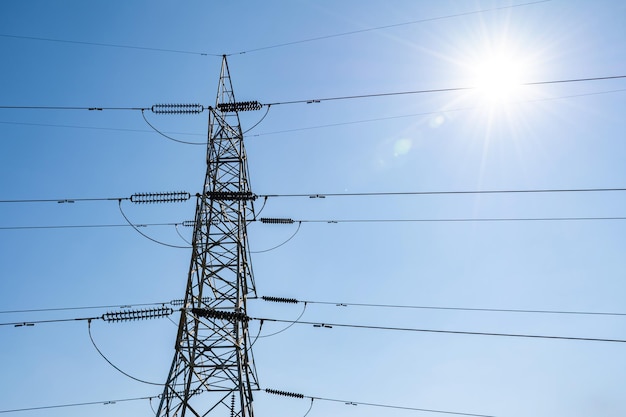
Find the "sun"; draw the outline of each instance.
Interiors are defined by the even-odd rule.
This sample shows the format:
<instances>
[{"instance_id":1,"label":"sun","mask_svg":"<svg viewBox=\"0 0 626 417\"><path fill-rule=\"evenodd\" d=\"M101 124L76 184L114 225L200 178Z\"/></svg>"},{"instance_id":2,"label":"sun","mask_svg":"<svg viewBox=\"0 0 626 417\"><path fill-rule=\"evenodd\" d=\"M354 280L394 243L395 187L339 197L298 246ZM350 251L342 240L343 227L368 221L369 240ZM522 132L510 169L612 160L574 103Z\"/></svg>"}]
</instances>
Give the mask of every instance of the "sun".
<instances>
[{"instance_id":1,"label":"sun","mask_svg":"<svg viewBox=\"0 0 626 417\"><path fill-rule=\"evenodd\" d=\"M505 51L496 51L488 54L478 59L470 66L473 80L472 85L479 99L488 104L501 104L515 100L521 99L525 72L527 70L526 65L523 59L511 52Z\"/></svg>"}]
</instances>

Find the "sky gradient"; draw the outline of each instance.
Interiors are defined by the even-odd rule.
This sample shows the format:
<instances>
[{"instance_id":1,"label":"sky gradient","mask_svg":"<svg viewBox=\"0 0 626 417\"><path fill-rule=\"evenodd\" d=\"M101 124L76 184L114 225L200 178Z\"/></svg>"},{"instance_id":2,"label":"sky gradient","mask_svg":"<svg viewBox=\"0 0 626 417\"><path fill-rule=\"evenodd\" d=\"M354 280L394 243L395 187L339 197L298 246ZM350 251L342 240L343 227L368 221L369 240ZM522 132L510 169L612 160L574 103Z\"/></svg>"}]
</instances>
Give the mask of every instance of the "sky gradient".
<instances>
[{"instance_id":1,"label":"sky gradient","mask_svg":"<svg viewBox=\"0 0 626 417\"><path fill-rule=\"evenodd\" d=\"M180 223L193 219L194 201L157 205L120 203L125 216L158 244L127 226L117 200L141 192L201 191L206 167L207 115L160 115L145 111L147 121L176 142L156 133L135 109L162 103L214 104L222 54L227 54L236 98L274 104L267 109L241 114L253 193L273 196L254 203L259 216L295 219L289 226L252 222L247 229L258 296L292 297L309 303L291 305L249 300L249 316L283 320L307 323L250 322L260 386L318 397L307 416L425 416L442 414L348 404L358 402L503 417L626 416L626 325L626 219L626 191L308 197L319 194L384 193L497 190L626 189L626 78L510 87L506 80L528 83L626 75L626 4L616 0L556 0L530 3L506 1L344 1L186 2L185 6L163 1L53 2L27 0L0 4L0 49L3 55L0 83L0 259L1 411L94 402L99 404L5 413L22 417L148 416L169 370L178 318L121 323L91 322L92 340L115 366L150 385L126 377L106 362L93 347L85 320L16 327L8 323L95 317L119 307L27 312L23 310L168 303L183 297L191 251L185 248L193 230ZM312 401L257 392L254 403L256 416L304 416ZM309 323L609 339L623 342L580 341L315 326ZM357 306L351 303L399 306L618 313L610 315L505 312ZM334 100L325 98L472 87L503 78L489 93L484 88ZM145 398L102 406L108 400ZM25 109L34 106L78 109ZM53 200L20 204L14 200Z\"/></svg>"}]
</instances>

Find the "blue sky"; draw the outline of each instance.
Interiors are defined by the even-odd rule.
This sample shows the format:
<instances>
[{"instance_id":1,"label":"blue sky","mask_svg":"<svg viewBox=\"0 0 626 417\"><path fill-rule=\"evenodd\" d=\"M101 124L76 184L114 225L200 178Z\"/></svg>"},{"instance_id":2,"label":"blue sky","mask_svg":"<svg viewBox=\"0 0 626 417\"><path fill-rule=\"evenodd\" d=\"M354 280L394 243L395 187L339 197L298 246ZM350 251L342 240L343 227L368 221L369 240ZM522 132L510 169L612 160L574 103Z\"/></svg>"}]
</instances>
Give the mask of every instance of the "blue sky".
<instances>
[{"instance_id":1,"label":"blue sky","mask_svg":"<svg viewBox=\"0 0 626 417\"><path fill-rule=\"evenodd\" d=\"M156 103L214 103L222 53L228 57L236 98L269 103L330 97L475 86L482 63L508 59L507 74L516 73L519 83L625 75L626 5L619 1L554 0L510 8L512 1L344 1L186 2L185 6L163 1L51 2L30 0L0 4L1 106L149 107ZM519 87L495 100L476 90L272 106L264 120L245 135L252 189L257 195L426 191L624 188L626 80L613 80ZM250 224L249 235L258 295L293 297L301 300L399 305L624 313L626 228L625 220L568 221L303 223L293 239L272 251L296 232L297 225ZM254 352L260 385L318 397L499 416L625 416L625 343L611 343L385 331L297 324L278 334L255 341ZM0 203L0 323L98 316L112 309L6 313L15 310L168 302L183 296L191 251L155 244L128 227L14 230L15 226L126 224L115 200L73 203ZM126 197L140 192L201 191L205 168L205 146L178 144L154 133L137 111L35 110L1 108L0 113L0 200ZM0 410L156 396L162 388L133 381L109 366L91 345L85 320L23 327L1 326L2 387ZM605 217L625 216L625 192L527 194L269 198L261 215L306 220ZM625 317L347 307L309 303L303 321L431 329L618 339L626 339ZM110 360L130 375L159 384L166 380L177 327L166 319L114 324L94 320L91 335ZM152 414L148 399L111 404L18 412L19 416L135 416ZM121 205L135 224L180 222L193 219L193 201L166 205ZM148 121L171 136L184 141L206 141L207 115L162 116L147 112ZM316 400L308 416L435 415ZM254 404L257 415L303 416L311 402L257 393ZM304 307L250 300L250 316L296 320ZM172 245L186 245L173 226L142 228L150 237ZM254 125L264 112L241 114L244 131ZM267 322L259 334L270 335L287 326ZM84 42L92 45L29 39L25 37ZM157 49L106 47L94 43ZM187 240L192 229L178 228Z\"/></svg>"}]
</instances>

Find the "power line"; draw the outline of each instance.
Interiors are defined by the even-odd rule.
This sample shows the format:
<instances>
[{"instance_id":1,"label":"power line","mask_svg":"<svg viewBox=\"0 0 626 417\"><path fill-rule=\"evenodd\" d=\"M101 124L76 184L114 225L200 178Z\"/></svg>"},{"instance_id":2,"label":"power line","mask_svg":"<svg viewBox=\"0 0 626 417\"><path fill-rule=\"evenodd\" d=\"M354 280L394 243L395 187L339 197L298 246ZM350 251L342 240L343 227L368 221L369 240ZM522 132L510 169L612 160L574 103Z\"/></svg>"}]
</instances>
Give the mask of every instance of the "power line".
<instances>
[{"instance_id":1,"label":"power line","mask_svg":"<svg viewBox=\"0 0 626 417\"><path fill-rule=\"evenodd\" d=\"M323 40L351 35L379 30L411 25L428 22L466 16L500 10L509 9L543 3L550 1L551 0L542 0L514 5L472 11L449 15L411 21L407 22L356 30L304 39L261 47L245 50L228 54L230 56L235 55L239 55L271 49Z\"/></svg>"},{"instance_id":2,"label":"power line","mask_svg":"<svg viewBox=\"0 0 626 417\"><path fill-rule=\"evenodd\" d=\"M249 137L257 137L277 134L288 133L333 127L373 122L422 116L439 115L445 113L473 110L482 108L487 106L469 106L471 107L456 108L425 112L401 115L392 116L377 118L335 123L282 130L280 131L264 132L252 135ZM554 97L528 100L513 101L511 104L519 104L539 102L558 100L581 97L605 94L621 92L626 91L626 89L616 89L597 92Z\"/></svg>"},{"instance_id":3,"label":"power line","mask_svg":"<svg viewBox=\"0 0 626 417\"><path fill-rule=\"evenodd\" d=\"M167 304L174 306L183 306L184 300L182 299L175 299L165 302L139 303L129 303L117 305L82 306L80 307L68 307L46 308L33 309L11 310L0 311L0 314L17 313L45 312L56 311L84 310L89 309L118 308L122 309L143 306L153 306L157 305L164 306ZM209 302L210 298L208 297L203 297L203 302Z\"/></svg>"},{"instance_id":4,"label":"power line","mask_svg":"<svg viewBox=\"0 0 626 417\"><path fill-rule=\"evenodd\" d=\"M452 223L475 222L526 222L549 221L607 221L626 220L626 217L546 217L542 218L444 218L438 219L434 218L412 219L342 219L294 220L294 223L325 223L329 224L350 223ZM76 225L29 226L0 226L0 230L34 230L57 229L73 229L106 228L135 227L178 226L184 224L180 222L173 222L169 223L123 224ZM171 245L176 248L189 248L187 247ZM268 249L273 250L282 245ZM163 244L161 241L156 243Z\"/></svg>"},{"instance_id":5,"label":"power line","mask_svg":"<svg viewBox=\"0 0 626 417\"><path fill-rule=\"evenodd\" d=\"M32 226L1 226L0 230L17 230L60 229L72 229L95 228L112 228L133 227L129 224L94 224L90 225L54 225ZM154 223L134 224L135 227L144 227L167 226L177 226L183 224L181 223L170 222L172 223Z\"/></svg>"},{"instance_id":6,"label":"power line","mask_svg":"<svg viewBox=\"0 0 626 417\"><path fill-rule=\"evenodd\" d=\"M0 105L0 109L10 109L33 110L82 110L95 111L114 110L127 111L125 110L135 111L150 110L152 107L92 107L70 106L28 106L6 105Z\"/></svg>"},{"instance_id":7,"label":"power line","mask_svg":"<svg viewBox=\"0 0 626 417\"><path fill-rule=\"evenodd\" d=\"M77 202L100 201L111 201L126 200L130 200L130 197L98 197L94 198L72 198L50 199L26 199L4 200L0 200L0 203L42 203L55 202L61 204L67 203L71 204Z\"/></svg>"},{"instance_id":8,"label":"power line","mask_svg":"<svg viewBox=\"0 0 626 417\"><path fill-rule=\"evenodd\" d=\"M294 223L325 223L329 224L350 223L452 223L475 222L528 222L551 221L609 221L626 220L626 217L620 217L554 217L532 218L442 218L438 219L434 218L410 219L308 219L294 220ZM104 228L137 227L176 226L185 225L181 222L171 222L169 223L124 224L107 224L85 225L54 225L32 226L0 226L0 230L35 230L58 229L75 229ZM164 244L177 248L189 248L187 247ZM282 245L268 249L273 250ZM163 244L161 241L156 243Z\"/></svg>"},{"instance_id":9,"label":"power line","mask_svg":"<svg viewBox=\"0 0 626 417\"><path fill-rule=\"evenodd\" d=\"M575 193L598 192L621 192L626 191L626 188L569 188L559 189L554 188L550 189L522 189L484 190L460 190L438 191L415 191L393 192L356 192L330 193L270 194L260 194L257 196L261 198L294 197L322 198L331 197L375 196L399 196L422 195L452 195L475 194L522 194L545 193Z\"/></svg>"},{"instance_id":10,"label":"power line","mask_svg":"<svg viewBox=\"0 0 626 417\"><path fill-rule=\"evenodd\" d=\"M346 32L287 42L226 54L227 56L238 55L265 50L278 48L293 45L346 36L361 33L404 26L464 16L520 7L547 2L551 0L541 0L527 3L473 11L406 22ZM15 39L31 40L80 45L140 50L156 52L218 57L222 57L224 54L208 53L208 52L161 48L117 44L70 40L46 37L42 37L8 34L0 34L0 37Z\"/></svg>"},{"instance_id":11,"label":"power line","mask_svg":"<svg viewBox=\"0 0 626 417\"><path fill-rule=\"evenodd\" d=\"M4 200L0 200L0 203L46 203L50 202L63 203L70 203L90 201L130 201L134 203L144 204L145 203L160 203L181 202L189 200L191 198L191 194L187 192L181 191L179 192L140 193L136 193L128 197L106 197L84 198L71 198L49 199L26 199Z\"/></svg>"},{"instance_id":12,"label":"power line","mask_svg":"<svg viewBox=\"0 0 626 417\"><path fill-rule=\"evenodd\" d=\"M39 324L56 323L74 321L84 321L101 320L109 322L115 322L141 320L165 317L175 313L173 308L162 306L159 308L137 310L122 310L114 312L109 312L97 317L89 317L71 318L57 319L41 320L17 322L10 322L0 323L0 326L29 327Z\"/></svg>"},{"instance_id":13,"label":"power line","mask_svg":"<svg viewBox=\"0 0 626 417\"><path fill-rule=\"evenodd\" d=\"M158 52L162 52L193 55L221 57L223 54L214 54L205 52L191 51L175 49L158 48L138 46L104 43L70 40L45 37L40 37L6 34L0 34L0 37L17 39L32 40L51 42L73 44L104 47L117 48L140 50Z\"/></svg>"},{"instance_id":14,"label":"power line","mask_svg":"<svg viewBox=\"0 0 626 417\"><path fill-rule=\"evenodd\" d=\"M462 311L489 312L522 313L549 314L584 315L622 316L626 316L626 313L602 312L575 311L559 310L542 310L520 309L477 308L463 307L450 307L440 306L418 305L403 305L387 304L365 303L333 302L326 301L300 300L277 297L270 297L264 296L260 299L271 302L298 303L327 305L331 305L339 307L347 307L351 306L360 307L390 308L399 309L414 309L437 310Z\"/></svg>"},{"instance_id":15,"label":"power line","mask_svg":"<svg viewBox=\"0 0 626 417\"><path fill-rule=\"evenodd\" d=\"M610 342L615 343L626 343L626 340L622 339L597 338L562 336L521 334L511 333L482 332L434 329L408 328L368 325L346 324L322 322L294 321L279 319L250 317L247 319L265 322L286 323L290 325L297 324L304 324L328 329L336 327L375 330L433 333L445 334L468 335L508 337L523 338L546 339L577 341ZM59 319L45 320L22 322L0 323L0 326L7 326L11 325L15 327L32 326L35 324L76 321L87 321L103 319L109 321L136 320L132 317L135 312L122 311L115 313L108 313L100 317L81 318ZM132 318L116 318L116 315L126 315ZM167 312L157 314L173 314L171 309Z\"/></svg>"},{"instance_id":16,"label":"power line","mask_svg":"<svg viewBox=\"0 0 626 417\"><path fill-rule=\"evenodd\" d=\"M91 306L71 307L44 308L34 309L8 310L0 311L0 314L30 313L37 312L67 311L76 310L98 309L119 308L129 308L137 306L144 306L163 305L172 303L170 302L161 302L159 303L138 303L132 304L110 305Z\"/></svg>"},{"instance_id":17,"label":"power line","mask_svg":"<svg viewBox=\"0 0 626 417\"><path fill-rule=\"evenodd\" d=\"M308 103L309 104L320 103L326 101L330 101L347 100L369 98L409 95L435 93L464 91L475 90L477 87L453 87L449 88L430 89L390 92L376 93L356 95L340 96L299 100L286 101L269 103L265 104L271 106ZM522 83L518 84L521 86L531 86L557 84L585 82L621 79L626 78L626 75L614 75L612 76L590 77L585 78L553 80Z\"/></svg>"},{"instance_id":18,"label":"power line","mask_svg":"<svg viewBox=\"0 0 626 417\"><path fill-rule=\"evenodd\" d=\"M318 397L305 396L305 398L309 398L313 401L316 400L332 402L339 402L351 406L356 406L360 405L365 406L381 408L424 412L453 415L477 417L495 417L490 415L470 413L449 411L403 406L375 403L356 401Z\"/></svg>"},{"instance_id":19,"label":"power line","mask_svg":"<svg viewBox=\"0 0 626 417\"><path fill-rule=\"evenodd\" d=\"M400 115L378 118L351 121L289 129L280 131L264 132L252 135L248 137L257 137L285 133L348 125L365 123L405 118L423 116L446 113L479 109L485 106L471 106L469 107L448 109L418 113ZM24 122L4 121L0 121L0 124L26 126L53 127L110 131L125 132L154 133L155 129L149 130L143 129L116 128L93 126L86 126L42 123ZM537 99L515 101L511 104L519 104L558 100L581 97L621 92L626 91L626 89L615 89L610 90L588 93ZM156 131L159 133L205 137L206 133L174 132L166 132ZM191 144L197 144L196 141Z\"/></svg>"},{"instance_id":20,"label":"power line","mask_svg":"<svg viewBox=\"0 0 626 417\"><path fill-rule=\"evenodd\" d=\"M600 187L598 188L564 188L560 189L556 188L544 189L513 189L491 190L451 190L384 192L365 192L321 193L268 194L260 194L255 197L262 198L304 197L312 198L341 197L368 196L400 196L423 195L452 195L475 194L521 194L544 193L578 193L601 192L621 192L626 191L626 188L618 188ZM68 203L94 201L108 201L131 200L138 197L140 192L129 197L103 197L81 198L60 198L38 199L12 199L0 200L0 203L47 203L51 202L62 203Z\"/></svg>"},{"instance_id":21,"label":"power line","mask_svg":"<svg viewBox=\"0 0 626 417\"><path fill-rule=\"evenodd\" d=\"M430 223L443 222L508 222L557 221L601 221L626 220L626 217L544 217L542 218L465 218L429 219L337 219L315 220L295 220L304 223L327 223L331 224L346 223L417 223L426 222Z\"/></svg>"},{"instance_id":22,"label":"power line","mask_svg":"<svg viewBox=\"0 0 626 417\"><path fill-rule=\"evenodd\" d=\"M276 102L263 104L263 106L270 106L308 103L306 104L320 103L324 101L333 101L394 96L461 91L473 90L477 87L454 87L450 88L446 88L419 90L376 93L322 98ZM0 105L0 109L53 110L87 110L92 111L115 110L126 110L139 111L152 110L156 106L146 107L83 107L61 106L30 106ZM624 79L626 75L615 75L611 76L591 77L584 78L552 80L522 83L519 86L530 86L556 84L584 82L607 80ZM211 109L211 106L207 106L195 104L198 108L190 112L197 114L207 109ZM178 113L175 111L165 111L165 113Z\"/></svg>"},{"instance_id":23,"label":"power line","mask_svg":"<svg viewBox=\"0 0 626 417\"><path fill-rule=\"evenodd\" d=\"M120 399L109 400L89 402L73 403L57 405L50 405L44 406L23 408L0 410L0 413L5 413L18 412L40 410L74 407L80 406L95 405L112 405L117 403L134 401L145 400L151 400L159 396L148 396L146 397L140 397Z\"/></svg>"},{"instance_id":24,"label":"power line","mask_svg":"<svg viewBox=\"0 0 626 417\"><path fill-rule=\"evenodd\" d=\"M346 405L355 406L359 405L377 407L391 409L398 409L403 410L425 412L456 415L479 417L494 417L489 415L439 410L411 407L374 403L346 400L334 399L322 397L304 395L303 394L272 389L264 389L267 393L280 396L302 399L306 398L311 399L312 403L316 400L334 402L340 402Z\"/></svg>"},{"instance_id":25,"label":"power line","mask_svg":"<svg viewBox=\"0 0 626 417\"><path fill-rule=\"evenodd\" d=\"M302 324L311 325L315 327L331 328L335 327L377 330L432 333L463 335L492 336L522 338L545 339L579 341L606 342L615 343L626 343L626 340L622 339L595 338L583 337L556 336L506 333L484 332L461 331L451 330L424 329L418 328L407 328L380 326L330 323L297 321L297 324ZM257 318L250 319L261 321L283 323L292 323L292 321L279 319Z\"/></svg>"},{"instance_id":26,"label":"power line","mask_svg":"<svg viewBox=\"0 0 626 417\"><path fill-rule=\"evenodd\" d=\"M329 305L340 307L346 307L350 306L359 307L389 308L404 309L421 309L463 311L520 313L551 314L584 315L626 316L626 313L606 312L575 311L569 310L543 310L521 309L476 308L468 307L454 307L423 305L408 305L392 304L370 303L360 303L337 301L301 300L279 297L264 296L259 298L265 301L281 303L289 303L293 304L300 303L310 304ZM145 303L132 303L109 305L44 308L9 310L0 311L0 314L33 313L40 312L69 311L95 309L128 308L148 306L161 306L168 305L179 306L183 303L182 299L168 301ZM253 300L257 298L247 298Z\"/></svg>"},{"instance_id":27,"label":"power line","mask_svg":"<svg viewBox=\"0 0 626 417\"><path fill-rule=\"evenodd\" d=\"M40 324L57 323L75 321L88 321L93 320L100 319L100 317L85 317L83 318L78 318L56 319L42 320L30 321L12 322L8 322L0 323L0 326L29 327L33 326L36 324Z\"/></svg>"},{"instance_id":28,"label":"power line","mask_svg":"<svg viewBox=\"0 0 626 417\"><path fill-rule=\"evenodd\" d=\"M69 128L76 129L103 130L107 131L126 132L150 133L154 133L154 130L140 129L118 128L91 126L66 125L58 124L38 123L26 122L0 121L0 124L28 126L51 127ZM202 136L206 136L206 134L183 132L163 132L166 133L181 135Z\"/></svg>"}]
</instances>

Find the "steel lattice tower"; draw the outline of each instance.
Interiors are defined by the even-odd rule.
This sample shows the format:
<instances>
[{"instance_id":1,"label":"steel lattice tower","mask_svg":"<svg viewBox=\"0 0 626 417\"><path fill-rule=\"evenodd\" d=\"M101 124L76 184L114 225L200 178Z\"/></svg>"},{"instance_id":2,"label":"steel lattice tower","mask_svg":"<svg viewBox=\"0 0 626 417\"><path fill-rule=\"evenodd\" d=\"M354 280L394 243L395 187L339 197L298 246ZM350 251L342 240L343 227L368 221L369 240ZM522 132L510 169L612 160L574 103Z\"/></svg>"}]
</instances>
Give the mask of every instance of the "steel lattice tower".
<instances>
[{"instance_id":1,"label":"steel lattice tower","mask_svg":"<svg viewBox=\"0 0 626 417\"><path fill-rule=\"evenodd\" d=\"M252 392L259 388L250 348L246 302L248 296L256 296L254 281L248 258L246 223L253 210L252 203L254 196L250 191L246 156L238 110L250 110L251 102L236 103L234 95L227 61L224 55L222 63L215 108L209 108L207 168L203 191L197 197L191 259L184 304L182 309L172 364L156 415L169 417L204 416L211 414L218 416L253 417Z\"/></svg>"}]
</instances>

